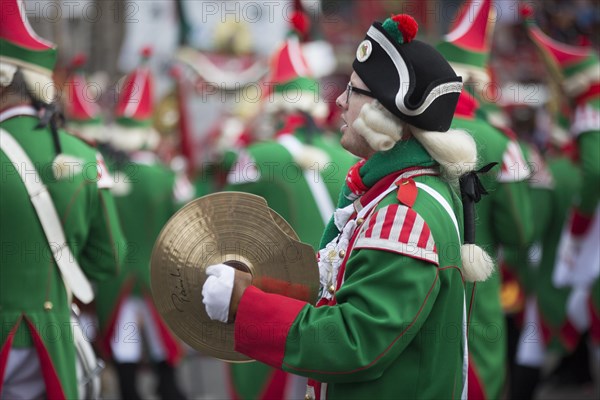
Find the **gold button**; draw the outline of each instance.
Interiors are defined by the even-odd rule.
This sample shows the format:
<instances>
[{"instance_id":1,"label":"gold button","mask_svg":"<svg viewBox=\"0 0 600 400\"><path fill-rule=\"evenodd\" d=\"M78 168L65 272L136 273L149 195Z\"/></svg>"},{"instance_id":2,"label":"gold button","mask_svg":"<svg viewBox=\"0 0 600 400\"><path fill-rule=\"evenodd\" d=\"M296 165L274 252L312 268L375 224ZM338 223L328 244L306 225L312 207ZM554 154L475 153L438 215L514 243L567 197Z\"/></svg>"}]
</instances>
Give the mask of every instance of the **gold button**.
<instances>
[{"instance_id":1,"label":"gold button","mask_svg":"<svg viewBox=\"0 0 600 400\"><path fill-rule=\"evenodd\" d=\"M339 256L340 258L344 258L346 253L346 251L342 249L342 250L339 251Z\"/></svg>"},{"instance_id":2,"label":"gold button","mask_svg":"<svg viewBox=\"0 0 600 400\"><path fill-rule=\"evenodd\" d=\"M304 399L307 400L314 400L312 396L308 394L306 394Z\"/></svg>"},{"instance_id":3,"label":"gold button","mask_svg":"<svg viewBox=\"0 0 600 400\"><path fill-rule=\"evenodd\" d=\"M52 302L48 301L46 301L43 306L44 308L44 310L48 311L52 310L53 306Z\"/></svg>"},{"instance_id":4,"label":"gold button","mask_svg":"<svg viewBox=\"0 0 600 400\"><path fill-rule=\"evenodd\" d=\"M363 224L364 223L364 219L362 218L358 218L356 222L357 226L359 226Z\"/></svg>"},{"instance_id":5,"label":"gold button","mask_svg":"<svg viewBox=\"0 0 600 400\"><path fill-rule=\"evenodd\" d=\"M335 287L332 285L331 284L328 288L328 292L331 294L334 294L335 292Z\"/></svg>"}]
</instances>

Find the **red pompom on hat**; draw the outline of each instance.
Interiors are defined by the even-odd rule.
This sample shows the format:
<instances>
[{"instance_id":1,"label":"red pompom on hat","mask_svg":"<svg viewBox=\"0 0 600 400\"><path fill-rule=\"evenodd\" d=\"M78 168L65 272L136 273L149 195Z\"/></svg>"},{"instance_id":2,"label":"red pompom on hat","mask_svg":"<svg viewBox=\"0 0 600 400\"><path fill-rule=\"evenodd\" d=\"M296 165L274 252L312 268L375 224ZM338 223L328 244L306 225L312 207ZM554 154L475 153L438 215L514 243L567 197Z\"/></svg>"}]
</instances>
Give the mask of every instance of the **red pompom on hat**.
<instances>
[{"instance_id":1,"label":"red pompom on hat","mask_svg":"<svg viewBox=\"0 0 600 400\"><path fill-rule=\"evenodd\" d=\"M418 25L414 18L406 14L397 14L392 16L384 21L382 25L386 32L390 35L400 44L406 44L412 42L418 31Z\"/></svg>"},{"instance_id":2,"label":"red pompom on hat","mask_svg":"<svg viewBox=\"0 0 600 400\"><path fill-rule=\"evenodd\" d=\"M522 3L519 6L519 12L521 16L525 19L533 18L535 13L533 8L530 4Z\"/></svg>"},{"instance_id":3,"label":"red pompom on hat","mask_svg":"<svg viewBox=\"0 0 600 400\"><path fill-rule=\"evenodd\" d=\"M87 59L86 55L82 53L79 53L75 55L71 61L71 68L76 69L80 68L87 63Z\"/></svg>"},{"instance_id":4,"label":"red pompom on hat","mask_svg":"<svg viewBox=\"0 0 600 400\"><path fill-rule=\"evenodd\" d=\"M309 17L305 11L303 6L301 0L294 0L294 11L291 16L290 21L291 27L295 36L296 34L301 41L307 41L308 39L311 27L311 22Z\"/></svg>"},{"instance_id":5,"label":"red pompom on hat","mask_svg":"<svg viewBox=\"0 0 600 400\"><path fill-rule=\"evenodd\" d=\"M397 23L397 28L402 34L404 43L409 43L415 38L418 31L418 25L415 19L409 15L405 14L398 14L391 17L392 20Z\"/></svg>"},{"instance_id":6,"label":"red pompom on hat","mask_svg":"<svg viewBox=\"0 0 600 400\"><path fill-rule=\"evenodd\" d=\"M304 12L300 11L295 11L291 18L291 22L294 29L301 38L306 38L310 30L310 20Z\"/></svg>"},{"instance_id":7,"label":"red pompom on hat","mask_svg":"<svg viewBox=\"0 0 600 400\"><path fill-rule=\"evenodd\" d=\"M148 59L152 56L153 50L151 46L144 46L141 51L141 55L143 59Z\"/></svg>"}]
</instances>

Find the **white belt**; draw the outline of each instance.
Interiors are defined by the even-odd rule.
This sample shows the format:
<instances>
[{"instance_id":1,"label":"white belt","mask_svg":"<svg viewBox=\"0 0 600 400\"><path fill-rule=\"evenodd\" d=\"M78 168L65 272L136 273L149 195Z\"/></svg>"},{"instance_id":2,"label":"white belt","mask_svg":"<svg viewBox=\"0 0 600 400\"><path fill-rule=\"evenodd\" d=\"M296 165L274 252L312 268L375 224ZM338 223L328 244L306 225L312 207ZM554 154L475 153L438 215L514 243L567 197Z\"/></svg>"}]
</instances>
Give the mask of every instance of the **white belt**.
<instances>
[{"instance_id":1,"label":"white belt","mask_svg":"<svg viewBox=\"0 0 600 400\"><path fill-rule=\"evenodd\" d=\"M46 187L43 183L32 162L18 142L6 131L0 128L0 147L14 165L26 187L32 204L36 212L57 265L61 273L67 292L71 291L75 297L86 304L93 300L94 294L90 283L82 271L77 261L71 252L65 237L64 232L52 199Z\"/></svg>"}]
</instances>

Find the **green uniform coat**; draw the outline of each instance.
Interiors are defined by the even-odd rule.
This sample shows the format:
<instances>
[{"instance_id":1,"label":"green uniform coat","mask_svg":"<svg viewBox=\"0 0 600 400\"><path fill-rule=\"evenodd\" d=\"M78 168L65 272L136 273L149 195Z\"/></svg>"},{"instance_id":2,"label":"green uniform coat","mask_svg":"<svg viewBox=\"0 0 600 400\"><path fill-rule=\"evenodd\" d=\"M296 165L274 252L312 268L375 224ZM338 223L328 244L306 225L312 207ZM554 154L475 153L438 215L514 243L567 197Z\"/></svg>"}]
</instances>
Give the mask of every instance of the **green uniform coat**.
<instances>
[{"instance_id":1,"label":"green uniform coat","mask_svg":"<svg viewBox=\"0 0 600 400\"><path fill-rule=\"evenodd\" d=\"M150 288L150 259L155 240L164 225L177 209L176 200L176 175L173 171L161 164L153 153L147 152L132 153L126 162L114 163L114 172L115 184L112 190L114 195L119 216L127 242L127 252L121 273L114 278L101 283L98 287L97 310L102 334L103 350L110 354L109 342L112 338L121 303L129 294L144 298L153 312L169 362L173 364L177 362L182 354L178 342L166 326L153 305Z\"/></svg>"},{"instance_id":2,"label":"green uniform coat","mask_svg":"<svg viewBox=\"0 0 600 400\"><path fill-rule=\"evenodd\" d=\"M493 258L497 258L498 246L502 244L511 247L524 247L532 240L533 228L527 179L529 171L518 144L496 129L476 114L476 104L463 90L452 125L452 129L461 129L467 131L476 140L478 156L478 168L493 161L500 164L481 177L481 182L489 193L476 206L476 244L486 250ZM500 299L501 277L497 270L487 281L467 285L467 302L470 306L469 327L469 398L500 399L503 388L506 364L506 327Z\"/></svg>"},{"instance_id":3,"label":"green uniform coat","mask_svg":"<svg viewBox=\"0 0 600 400\"><path fill-rule=\"evenodd\" d=\"M369 211L363 220L356 220L355 213L348 224L356 222L357 228L350 231L349 244L345 253L332 254L342 260L333 290L322 287L323 296L316 307L304 302L264 292L253 286L246 290L240 302L235 323L235 349L269 365L324 383L309 392L309 397L339 399L458 398L466 396L466 359L465 304L460 255L462 224L455 226L448 213L437 200L416 185L424 183L438 192L450 206L458 220L462 222L462 204L453 190L430 169L424 172L419 168L409 168L382 178L358 200L364 208L379 194L392 185L394 189ZM398 190L394 183L403 180Z\"/></svg>"},{"instance_id":4,"label":"green uniform coat","mask_svg":"<svg viewBox=\"0 0 600 400\"><path fill-rule=\"evenodd\" d=\"M0 363L3 371L11 345L16 348L36 347L46 384L47 398L77 398L77 388L75 364L75 351L70 324L70 306L60 272L55 262L45 235L21 178L5 154L0 153L2 176L0 201L2 261L0 265L0 317L2 324ZM56 155L49 129L34 129L39 121L33 108L27 105L3 111L0 126L11 134L27 153L48 189L63 225L65 236L73 254L88 277L95 280L104 279L117 273L126 247L119 226L113 199L106 185L109 178L101 157L95 150L80 140L62 131L59 136L63 154L81 160L64 179L56 180L53 174L51 164Z\"/></svg>"}]
</instances>

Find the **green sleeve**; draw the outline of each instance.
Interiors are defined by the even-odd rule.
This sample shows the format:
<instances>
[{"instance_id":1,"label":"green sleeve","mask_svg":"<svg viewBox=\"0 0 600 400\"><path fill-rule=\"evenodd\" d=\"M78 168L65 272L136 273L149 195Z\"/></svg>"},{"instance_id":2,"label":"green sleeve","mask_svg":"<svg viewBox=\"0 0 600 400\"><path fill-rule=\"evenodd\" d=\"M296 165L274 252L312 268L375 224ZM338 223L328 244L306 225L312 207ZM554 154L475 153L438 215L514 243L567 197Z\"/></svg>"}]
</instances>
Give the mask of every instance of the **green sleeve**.
<instances>
[{"instance_id":1,"label":"green sleeve","mask_svg":"<svg viewBox=\"0 0 600 400\"><path fill-rule=\"evenodd\" d=\"M494 198L493 211L493 231L496 238L500 243L506 246L517 247L524 247L532 242L534 234L534 224L529 189L529 185L527 181L518 182L500 183L498 186Z\"/></svg>"},{"instance_id":2,"label":"green sleeve","mask_svg":"<svg viewBox=\"0 0 600 400\"><path fill-rule=\"evenodd\" d=\"M578 207L581 212L586 215L593 215L600 199L600 132L586 132L579 136L578 141L579 156L582 175L582 184L579 193L579 202Z\"/></svg>"},{"instance_id":3,"label":"green sleeve","mask_svg":"<svg viewBox=\"0 0 600 400\"><path fill-rule=\"evenodd\" d=\"M537 269L531 266L530 253L533 252L532 256L540 257L539 253L540 249L538 246L516 247L504 246L504 260L506 267L510 268L517 276L519 280L524 286L527 293L532 293L536 285L537 279L536 280ZM551 226L555 217L551 201L551 191L543 189L531 189L532 213L533 220L535 221L533 239L534 243L543 240Z\"/></svg>"},{"instance_id":4,"label":"green sleeve","mask_svg":"<svg viewBox=\"0 0 600 400\"><path fill-rule=\"evenodd\" d=\"M319 307L304 307L297 317L288 334L283 365L284 370L327 382L354 382L378 379L385 370L413 340L428 317L440 289L437 268L425 262L396 254L377 250L363 249L353 254L348 262L344 284L336 294L338 305Z\"/></svg>"},{"instance_id":5,"label":"green sleeve","mask_svg":"<svg viewBox=\"0 0 600 400\"><path fill-rule=\"evenodd\" d=\"M82 267L87 275L94 280L102 280L115 275L119 272L124 258L127 245L120 226L114 200L109 190L105 189L99 189L98 192L99 199L97 207L93 210L94 214L92 217L90 231L82 253L81 260Z\"/></svg>"}]
</instances>

